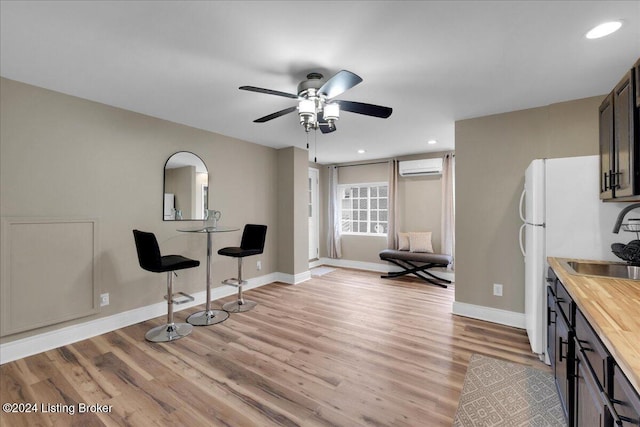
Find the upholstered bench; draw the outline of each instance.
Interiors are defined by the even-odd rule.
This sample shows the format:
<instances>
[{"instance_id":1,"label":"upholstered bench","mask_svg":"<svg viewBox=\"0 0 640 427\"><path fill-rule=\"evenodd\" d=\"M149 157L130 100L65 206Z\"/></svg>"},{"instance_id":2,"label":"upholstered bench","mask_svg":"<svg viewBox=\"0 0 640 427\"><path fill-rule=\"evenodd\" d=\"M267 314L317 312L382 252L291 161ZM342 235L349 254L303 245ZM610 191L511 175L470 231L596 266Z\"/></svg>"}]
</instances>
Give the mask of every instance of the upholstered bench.
<instances>
[{"instance_id":1,"label":"upholstered bench","mask_svg":"<svg viewBox=\"0 0 640 427\"><path fill-rule=\"evenodd\" d=\"M394 278L409 274L412 274L432 284L446 288L451 281L439 278L426 270L437 267L447 267L452 261L452 257L448 255L420 252L413 252L402 250L385 249L379 253L381 260L390 262L401 267L404 271L396 272L390 272L386 275L380 276L383 278Z\"/></svg>"}]
</instances>

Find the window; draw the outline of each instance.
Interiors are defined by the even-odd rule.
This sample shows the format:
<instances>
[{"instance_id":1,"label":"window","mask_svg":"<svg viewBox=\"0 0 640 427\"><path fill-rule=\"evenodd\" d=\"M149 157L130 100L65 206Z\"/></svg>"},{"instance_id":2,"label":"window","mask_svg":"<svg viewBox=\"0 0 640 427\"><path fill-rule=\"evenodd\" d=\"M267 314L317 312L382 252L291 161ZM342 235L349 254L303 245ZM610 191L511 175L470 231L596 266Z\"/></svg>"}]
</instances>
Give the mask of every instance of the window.
<instances>
[{"instance_id":1,"label":"window","mask_svg":"<svg viewBox=\"0 0 640 427\"><path fill-rule=\"evenodd\" d=\"M386 235L388 228L388 183L372 183L370 184L351 184L338 186L338 195L341 200L340 205L341 233L347 234Z\"/></svg>"}]
</instances>

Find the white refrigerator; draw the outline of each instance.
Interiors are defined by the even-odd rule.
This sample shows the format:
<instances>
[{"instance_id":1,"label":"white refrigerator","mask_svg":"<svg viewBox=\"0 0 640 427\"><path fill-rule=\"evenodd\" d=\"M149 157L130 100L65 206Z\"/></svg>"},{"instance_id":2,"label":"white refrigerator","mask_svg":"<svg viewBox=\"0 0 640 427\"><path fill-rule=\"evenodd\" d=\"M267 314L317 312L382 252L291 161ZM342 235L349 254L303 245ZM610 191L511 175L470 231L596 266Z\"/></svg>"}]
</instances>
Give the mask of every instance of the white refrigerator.
<instances>
[{"instance_id":1,"label":"white refrigerator","mask_svg":"<svg viewBox=\"0 0 640 427\"><path fill-rule=\"evenodd\" d=\"M578 157L534 160L526 170L524 190L520 200L520 216L523 222L520 231L520 247L525 261L525 314L526 328L533 352L540 355L541 360L546 360L546 298L547 256L557 257L599 260L621 261L610 251L611 244L615 242L627 243L635 236L611 233L617 217L626 204L601 202L599 198L599 156L584 156Z\"/></svg>"}]
</instances>

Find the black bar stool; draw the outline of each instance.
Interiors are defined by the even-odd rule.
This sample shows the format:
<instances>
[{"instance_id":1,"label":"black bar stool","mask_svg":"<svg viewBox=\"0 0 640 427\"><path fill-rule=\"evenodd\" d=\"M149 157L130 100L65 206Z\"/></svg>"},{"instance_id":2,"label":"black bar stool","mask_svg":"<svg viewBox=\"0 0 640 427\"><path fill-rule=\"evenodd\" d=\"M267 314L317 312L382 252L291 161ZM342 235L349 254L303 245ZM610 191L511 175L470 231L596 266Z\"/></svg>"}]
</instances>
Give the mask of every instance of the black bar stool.
<instances>
[{"instance_id":1,"label":"black bar stool","mask_svg":"<svg viewBox=\"0 0 640 427\"><path fill-rule=\"evenodd\" d=\"M238 277L225 280L221 283L228 285L238 287L238 293L236 301L229 302L223 305L224 310L232 313L245 312L254 308L258 303L248 300L244 300L242 292L243 286L248 283L242 279L242 261L244 257L261 254L263 253L265 242L267 225L246 224L244 228L240 247L227 247L223 248L218 251L218 255L228 256L238 258Z\"/></svg>"},{"instance_id":2,"label":"black bar stool","mask_svg":"<svg viewBox=\"0 0 640 427\"><path fill-rule=\"evenodd\" d=\"M173 303L179 304L194 300L194 298L182 292L178 292L182 299L174 299L172 278L175 271L199 266L200 261L187 258L180 255L170 255L162 256L159 247L157 240L154 234L137 230L133 230L134 237L140 266L145 270L158 273L167 272L167 300L168 308L167 323L149 330L144 337L149 341L154 342L166 342L178 339L188 335L192 332L193 326L187 323L174 323L173 316Z\"/></svg>"}]
</instances>

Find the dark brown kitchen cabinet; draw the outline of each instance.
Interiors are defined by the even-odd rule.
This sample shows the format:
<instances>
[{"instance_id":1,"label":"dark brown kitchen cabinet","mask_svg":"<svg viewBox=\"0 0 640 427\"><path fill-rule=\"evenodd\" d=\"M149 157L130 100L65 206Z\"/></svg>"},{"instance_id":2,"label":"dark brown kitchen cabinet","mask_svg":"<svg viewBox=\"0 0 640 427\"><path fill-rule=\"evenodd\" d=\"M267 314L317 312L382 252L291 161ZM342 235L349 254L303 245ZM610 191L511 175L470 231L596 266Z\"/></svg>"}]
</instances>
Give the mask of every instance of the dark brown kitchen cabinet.
<instances>
[{"instance_id":1,"label":"dark brown kitchen cabinet","mask_svg":"<svg viewBox=\"0 0 640 427\"><path fill-rule=\"evenodd\" d=\"M613 403L614 421L619 425L625 427L640 426L640 398L634 390L626 377L618 367L614 365L613 370L613 386L611 402Z\"/></svg>"},{"instance_id":2,"label":"dark brown kitchen cabinet","mask_svg":"<svg viewBox=\"0 0 640 427\"><path fill-rule=\"evenodd\" d=\"M556 319L556 332L555 367L555 379L556 387L558 391L568 425L574 425L573 420L574 412L572 406L574 396L573 383L573 365L574 351L573 338L573 331L571 330L565 317L559 309Z\"/></svg>"},{"instance_id":3,"label":"dark brown kitchen cabinet","mask_svg":"<svg viewBox=\"0 0 640 427\"><path fill-rule=\"evenodd\" d=\"M605 99L600 106L599 111L599 133L600 155L600 198L603 200L608 200L613 198L612 175L615 168L614 143L613 112L613 93L611 93Z\"/></svg>"},{"instance_id":4,"label":"dark brown kitchen cabinet","mask_svg":"<svg viewBox=\"0 0 640 427\"><path fill-rule=\"evenodd\" d=\"M607 410L606 406L601 397L602 392L587 363L585 355L582 351L577 351L575 385L576 390L575 413L574 425L579 426L591 426L604 427L607 423L608 415L605 415Z\"/></svg>"},{"instance_id":5,"label":"dark brown kitchen cabinet","mask_svg":"<svg viewBox=\"0 0 640 427\"><path fill-rule=\"evenodd\" d=\"M595 332L591 327L586 319L580 310L576 310L576 314L575 333L577 341L577 346L576 353L583 353L590 366L590 371L593 375L598 383L602 385L606 384L607 367L610 360L608 353Z\"/></svg>"},{"instance_id":6,"label":"dark brown kitchen cabinet","mask_svg":"<svg viewBox=\"0 0 640 427\"><path fill-rule=\"evenodd\" d=\"M565 416L569 426L573 426L574 376L574 357L573 328L571 324L573 304L568 292L557 278L553 270L549 269L547 295L548 302L547 317L547 350L553 371L555 383Z\"/></svg>"},{"instance_id":7,"label":"dark brown kitchen cabinet","mask_svg":"<svg viewBox=\"0 0 640 427\"><path fill-rule=\"evenodd\" d=\"M614 197L619 198L639 195L640 178L637 158L640 147L637 147L635 95L635 70L630 70L615 88L613 92L614 134L614 147L617 157L616 168L613 177Z\"/></svg>"},{"instance_id":8,"label":"dark brown kitchen cabinet","mask_svg":"<svg viewBox=\"0 0 640 427\"><path fill-rule=\"evenodd\" d=\"M599 130L601 165L600 186L600 198L604 200L627 201L635 201L640 200L640 130L638 124L638 111L636 75L637 71L635 67L628 71L616 86L610 95L605 98L599 109Z\"/></svg>"},{"instance_id":9,"label":"dark brown kitchen cabinet","mask_svg":"<svg viewBox=\"0 0 640 427\"><path fill-rule=\"evenodd\" d=\"M574 421L574 426L610 426L612 417L608 408L611 402L606 397L608 373L612 360L601 341L580 310L576 308L575 317L575 357L576 367L574 405L575 412Z\"/></svg>"},{"instance_id":10,"label":"dark brown kitchen cabinet","mask_svg":"<svg viewBox=\"0 0 640 427\"><path fill-rule=\"evenodd\" d=\"M556 327L557 309L555 293L550 285L547 289L547 354L551 364L552 372L555 372L556 344Z\"/></svg>"},{"instance_id":11,"label":"dark brown kitchen cabinet","mask_svg":"<svg viewBox=\"0 0 640 427\"><path fill-rule=\"evenodd\" d=\"M547 332L548 344L547 351L551 364L557 389L569 427L618 427L640 427L640 396L617 365L614 358L553 270L549 269L548 273L547 302Z\"/></svg>"},{"instance_id":12,"label":"dark brown kitchen cabinet","mask_svg":"<svg viewBox=\"0 0 640 427\"><path fill-rule=\"evenodd\" d=\"M640 59L638 59L638 60L634 65L635 75L635 79L636 97L635 95L636 103L636 108L640 108Z\"/></svg>"}]
</instances>

